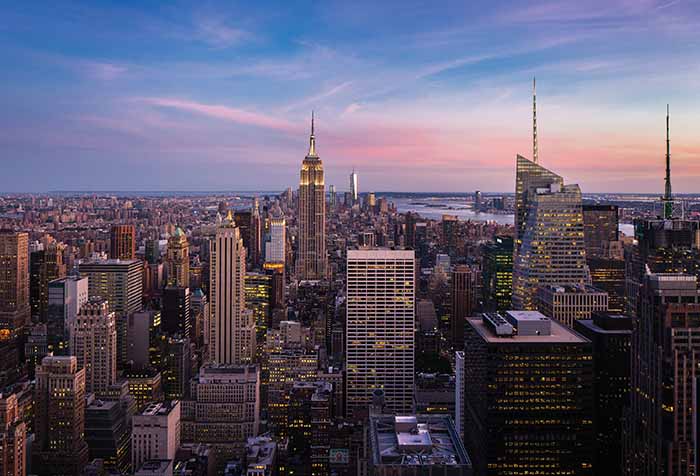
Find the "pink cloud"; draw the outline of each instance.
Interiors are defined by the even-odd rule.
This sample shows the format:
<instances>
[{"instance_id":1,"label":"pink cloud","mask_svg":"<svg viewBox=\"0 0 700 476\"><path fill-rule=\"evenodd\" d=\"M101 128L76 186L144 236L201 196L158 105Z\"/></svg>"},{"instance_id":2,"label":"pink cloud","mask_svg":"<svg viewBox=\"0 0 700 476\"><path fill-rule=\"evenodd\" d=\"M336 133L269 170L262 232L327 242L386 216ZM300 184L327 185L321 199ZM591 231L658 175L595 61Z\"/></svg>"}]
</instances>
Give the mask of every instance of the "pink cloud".
<instances>
[{"instance_id":1,"label":"pink cloud","mask_svg":"<svg viewBox=\"0 0 700 476\"><path fill-rule=\"evenodd\" d=\"M285 132L291 132L299 129L294 125L286 120L259 113L247 111L239 108L235 108L227 106L206 104L182 99L170 98L151 97L149 98L137 98L141 102L155 106L178 109L222 120L265 128L277 130Z\"/></svg>"}]
</instances>

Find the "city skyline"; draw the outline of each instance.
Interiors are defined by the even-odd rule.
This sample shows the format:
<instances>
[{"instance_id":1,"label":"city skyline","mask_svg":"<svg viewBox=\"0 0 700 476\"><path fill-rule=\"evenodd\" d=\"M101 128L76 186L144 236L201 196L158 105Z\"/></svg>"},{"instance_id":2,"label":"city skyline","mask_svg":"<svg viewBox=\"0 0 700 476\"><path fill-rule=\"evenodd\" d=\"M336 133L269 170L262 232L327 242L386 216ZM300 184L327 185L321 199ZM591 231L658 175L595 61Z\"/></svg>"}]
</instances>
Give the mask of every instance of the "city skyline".
<instances>
[{"instance_id":1,"label":"city skyline","mask_svg":"<svg viewBox=\"0 0 700 476\"><path fill-rule=\"evenodd\" d=\"M446 2L439 8L415 2L382 5L299 2L272 6L168 5L81 3L61 7L39 4L6 6L0 53L7 70L0 124L4 132L2 192L65 190L219 190L248 188L281 190L295 183L311 110L316 110L317 134L322 142L327 181L343 193L353 167L360 176L360 190L433 191L510 191L515 155L532 155L531 77L538 76L538 130L540 163L581 186L583 192L664 192L665 104L671 104L671 150L675 193L689 193L700 174L700 144L693 133L698 107L695 56L700 7L682 0L600 2L535 2L524 6L503 1L485 6Z\"/></svg>"}]
</instances>

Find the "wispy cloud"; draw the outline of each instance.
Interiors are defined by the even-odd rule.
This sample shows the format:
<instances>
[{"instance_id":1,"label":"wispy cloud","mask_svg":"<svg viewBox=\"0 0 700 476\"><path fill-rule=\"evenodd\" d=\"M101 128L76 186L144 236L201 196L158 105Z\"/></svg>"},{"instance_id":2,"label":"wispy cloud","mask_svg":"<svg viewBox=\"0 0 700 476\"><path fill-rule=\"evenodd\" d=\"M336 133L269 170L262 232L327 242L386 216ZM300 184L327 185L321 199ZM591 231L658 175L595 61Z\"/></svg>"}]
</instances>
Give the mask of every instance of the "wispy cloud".
<instances>
[{"instance_id":1,"label":"wispy cloud","mask_svg":"<svg viewBox=\"0 0 700 476\"><path fill-rule=\"evenodd\" d=\"M171 108L198 114L222 120L248 125L288 132L296 130L295 126L286 120L255 112L247 111L243 109L221 105L201 103L184 99L155 97L147 97L145 98L136 98L135 100L158 107Z\"/></svg>"},{"instance_id":2,"label":"wispy cloud","mask_svg":"<svg viewBox=\"0 0 700 476\"><path fill-rule=\"evenodd\" d=\"M250 34L244 30L228 25L224 19L219 16L209 15L195 15L194 20L195 34L197 38L214 47L219 48L225 48L239 43L246 38L250 37Z\"/></svg>"},{"instance_id":3,"label":"wispy cloud","mask_svg":"<svg viewBox=\"0 0 700 476\"><path fill-rule=\"evenodd\" d=\"M286 106L282 109L285 113L310 106L314 105L334 96L347 89L352 85L352 81L345 81L339 84L338 84L311 96L292 103Z\"/></svg>"}]
</instances>

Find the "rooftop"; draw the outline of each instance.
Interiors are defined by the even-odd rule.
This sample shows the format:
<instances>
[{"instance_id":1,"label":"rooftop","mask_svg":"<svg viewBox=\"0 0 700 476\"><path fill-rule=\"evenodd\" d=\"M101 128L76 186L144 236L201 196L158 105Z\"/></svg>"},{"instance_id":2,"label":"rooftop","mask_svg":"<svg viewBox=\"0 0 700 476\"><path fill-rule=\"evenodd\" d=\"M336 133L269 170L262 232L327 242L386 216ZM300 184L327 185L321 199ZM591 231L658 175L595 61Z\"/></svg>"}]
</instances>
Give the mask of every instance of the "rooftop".
<instances>
[{"instance_id":1,"label":"rooftop","mask_svg":"<svg viewBox=\"0 0 700 476\"><path fill-rule=\"evenodd\" d=\"M546 284L540 286L540 289L546 292L555 293L561 293L582 294L587 293L591 294L595 293L602 294L606 294L606 292L602 290L589 285L575 284Z\"/></svg>"},{"instance_id":2,"label":"rooftop","mask_svg":"<svg viewBox=\"0 0 700 476\"><path fill-rule=\"evenodd\" d=\"M370 417L370 435L372 459L374 466L386 465L409 466L471 466L471 462L457 433L451 418L445 415L416 415L406 416L378 415Z\"/></svg>"},{"instance_id":3,"label":"rooftop","mask_svg":"<svg viewBox=\"0 0 700 476\"><path fill-rule=\"evenodd\" d=\"M530 322L536 318L535 314L540 316L549 322L549 327L550 331L548 334L534 335L519 335L516 331L509 335L503 334L497 334L490 329L481 318L468 318L466 322L488 343L506 345L516 343L564 343L575 344L588 342L587 339L565 326L544 316L536 311L508 311L508 313L517 313L514 315L524 318L527 323L528 318L528 314L534 314L530 318Z\"/></svg>"}]
</instances>

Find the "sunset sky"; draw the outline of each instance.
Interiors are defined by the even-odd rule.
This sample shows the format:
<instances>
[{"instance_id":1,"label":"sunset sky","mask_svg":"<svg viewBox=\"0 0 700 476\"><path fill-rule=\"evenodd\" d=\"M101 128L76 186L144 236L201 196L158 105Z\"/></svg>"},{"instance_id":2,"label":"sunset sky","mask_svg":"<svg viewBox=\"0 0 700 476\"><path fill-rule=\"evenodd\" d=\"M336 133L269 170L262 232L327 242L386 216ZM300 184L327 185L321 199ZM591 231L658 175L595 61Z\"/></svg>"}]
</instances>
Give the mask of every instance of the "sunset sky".
<instances>
[{"instance_id":1,"label":"sunset sky","mask_svg":"<svg viewBox=\"0 0 700 476\"><path fill-rule=\"evenodd\" d=\"M532 77L537 76L540 163L582 186L583 192L662 192L666 102L670 103L674 192L700 193L700 2L687 0L521 1L296 1L248 2L0 2L0 57L3 66L0 93L0 191L105 190L278 190L298 184L298 169L307 150L311 109L316 113L317 149L326 169L326 183L346 192L352 167L359 173L361 191L513 191L516 154L532 156Z\"/></svg>"}]
</instances>

